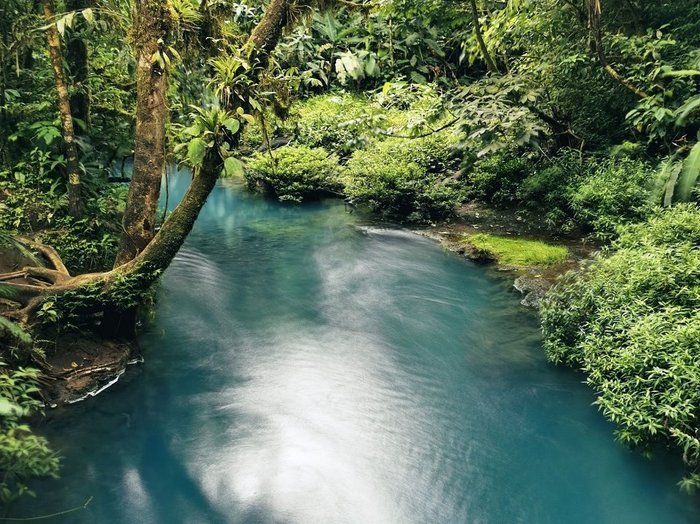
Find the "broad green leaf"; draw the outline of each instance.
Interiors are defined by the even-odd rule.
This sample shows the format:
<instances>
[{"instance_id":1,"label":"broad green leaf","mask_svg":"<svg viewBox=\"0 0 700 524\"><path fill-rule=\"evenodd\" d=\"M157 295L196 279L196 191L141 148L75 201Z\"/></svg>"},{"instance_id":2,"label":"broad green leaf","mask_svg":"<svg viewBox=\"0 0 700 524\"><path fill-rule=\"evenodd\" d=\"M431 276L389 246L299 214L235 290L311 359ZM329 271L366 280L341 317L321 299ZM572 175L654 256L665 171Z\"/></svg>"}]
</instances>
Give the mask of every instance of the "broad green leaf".
<instances>
[{"instance_id":1,"label":"broad green leaf","mask_svg":"<svg viewBox=\"0 0 700 524\"><path fill-rule=\"evenodd\" d=\"M663 204L666 207L671 206L678 177L682 169L682 162L676 162L671 159L664 166L661 176L666 178L665 190Z\"/></svg>"},{"instance_id":2,"label":"broad green leaf","mask_svg":"<svg viewBox=\"0 0 700 524\"><path fill-rule=\"evenodd\" d=\"M239 131L240 127L240 122L238 119L232 118L227 118L222 124L231 134L235 134Z\"/></svg>"},{"instance_id":3,"label":"broad green leaf","mask_svg":"<svg viewBox=\"0 0 700 524\"><path fill-rule=\"evenodd\" d=\"M196 167L200 166L202 163L206 154L207 148L206 142L200 138L195 138L189 142L187 158L191 165L191 166Z\"/></svg>"},{"instance_id":4,"label":"broad green leaf","mask_svg":"<svg viewBox=\"0 0 700 524\"><path fill-rule=\"evenodd\" d=\"M21 408L17 405L11 402L7 398L0 397L0 417L6 417L15 415L21 413Z\"/></svg>"},{"instance_id":5,"label":"broad green leaf","mask_svg":"<svg viewBox=\"0 0 700 524\"><path fill-rule=\"evenodd\" d=\"M228 177L238 177L243 176L244 172L244 167L243 163L239 160L233 157L227 157L224 162L224 175Z\"/></svg>"},{"instance_id":6,"label":"broad green leaf","mask_svg":"<svg viewBox=\"0 0 700 524\"><path fill-rule=\"evenodd\" d=\"M680 107L676 111L677 123L680 125L685 125L685 120L689 114L696 110L700 109L700 95L696 95L688 100Z\"/></svg>"},{"instance_id":7,"label":"broad green leaf","mask_svg":"<svg viewBox=\"0 0 700 524\"><path fill-rule=\"evenodd\" d=\"M686 202L690 200L691 194L700 176L700 141L692 148L690 153L684 162L682 171L679 178L677 193L677 200Z\"/></svg>"},{"instance_id":8,"label":"broad green leaf","mask_svg":"<svg viewBox=\"0 0 700 524\"><path fill-rule=\"evenodd\" d=\"M94 22L94 13L92 9L90 8L85 8L87 9L83 9L82 14L85 19L88 23L93 24Z\"/></svg>"}]
</instances>

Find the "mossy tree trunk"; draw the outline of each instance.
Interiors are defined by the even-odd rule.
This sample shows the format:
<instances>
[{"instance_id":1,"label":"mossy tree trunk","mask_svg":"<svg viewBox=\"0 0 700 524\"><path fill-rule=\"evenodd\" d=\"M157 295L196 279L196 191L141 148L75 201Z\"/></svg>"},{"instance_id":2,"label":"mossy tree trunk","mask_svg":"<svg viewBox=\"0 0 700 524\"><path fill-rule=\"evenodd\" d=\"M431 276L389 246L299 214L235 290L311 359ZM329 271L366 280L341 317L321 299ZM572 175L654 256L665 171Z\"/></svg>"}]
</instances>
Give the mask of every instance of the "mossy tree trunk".
<instances>
[{"instance_id":1,"label":"mossy tree trunk","mask_svg":"<svg viewBox=\"0 0 700 524\"><path fill-rule=\"evenodd\" d=\"M136 0L136 9L133 33L137 72L136 130L134 149L134 165L123 222L123 229L114 268L131 260L148 245L154 236L157 209L162 177L166 168L165 145L165 126L169 116L166 95L168 80L168 72L156 58L159 52L163 52L162 45L167 39L172 23L168 2L159 0Z\"/></svg>"},{"instance_id":2,"label":"mossy tree trunk","mask_svg":"<svg viewBox=\"0 0 700 524\"><path fill-rule=\"evenodd\" d=\"M54 81L58 99L58 107L60 115L66 160L66 166L68 178L68 188L69 210L70 214L75 217L80 217L82 213L81 188L81 181L77 150L75 138L73 118L68 90L66 84L63 68L63 59L59 34L56 22L56 18L52 0L42 0L43 11L47 26L46 34L49 52L54 75Z\"/></svg>"}]
</instances>

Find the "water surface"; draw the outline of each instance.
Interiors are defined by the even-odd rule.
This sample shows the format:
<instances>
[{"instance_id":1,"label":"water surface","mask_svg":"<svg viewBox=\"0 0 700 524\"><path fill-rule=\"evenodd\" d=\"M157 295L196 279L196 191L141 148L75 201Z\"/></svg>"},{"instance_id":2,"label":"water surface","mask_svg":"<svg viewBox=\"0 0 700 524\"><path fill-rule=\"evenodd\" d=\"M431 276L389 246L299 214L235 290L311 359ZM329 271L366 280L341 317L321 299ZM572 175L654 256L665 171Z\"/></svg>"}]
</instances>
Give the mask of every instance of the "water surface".
<instances>
[{"instance_id":1,"label":"water surface","mask_svg":"<svg viewBox=\"0 0 700 524\"><path fill-rule=\"evenodd\" d=\"M696 523L700 514L697 499L679 493L676 483L682 474L675 459L645 460L613 442L612 429L592 406L593 396L575 373L546 364L534 315L520 306L507 281L490 277L484 269L443 251L434 243L403 231L369 225L334 201L301 207L280 205L220 184L214 191L190 238L161 282L156 315L141 340L147 362L98 398L73 408L53 411L44 431L65 458L61 480L40 483L41 498L13 508L13 517L60 511L95 497L87 509L51 522L100 523L434 523ZM181 177L172 181L171 202L181 194L188 179Z\"/></svg>"}]
</instances>

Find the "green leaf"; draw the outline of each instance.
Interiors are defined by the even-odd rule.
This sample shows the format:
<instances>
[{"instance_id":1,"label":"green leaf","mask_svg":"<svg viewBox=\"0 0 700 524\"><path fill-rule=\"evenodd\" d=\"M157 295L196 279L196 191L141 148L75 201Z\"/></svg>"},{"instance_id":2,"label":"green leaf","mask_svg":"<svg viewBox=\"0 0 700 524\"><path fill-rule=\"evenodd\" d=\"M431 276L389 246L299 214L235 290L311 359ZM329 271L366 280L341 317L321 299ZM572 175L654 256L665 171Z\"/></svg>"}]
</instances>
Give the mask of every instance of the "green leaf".
<instances>
[{"instance_id":1,"label":"green leaf","mask_svg":"<svg viewBox=\"0 0 700 524\"><path fill-rule=\"evenodd\" d=\"M664 194L663 205L667 207L671 206L676 184L682 168L682 163L678 162L674 162L672 158L664 165L661 176L666 178L665 190Z\"/></svg>"},{"instance_id":2,"label":"green leaf","mask_svg":"<svg viewBox=\"0 0 700 524\"><path fill-rule=\"evenodd\" d=\"M243 176L244 172L244 167L243 163L239 160L233 157L229 157L224 160L224 175L228 177L238 177Z\"/></svg>"},{"instance_id":3,"label":"green leaf","mask_svg":"<svg viewBox=\"0 0 700 524\"><path fill-rule=\"evenodd\" d=\"M203 161L206 154L207 148L206 142L200 138L195 138L189 142L188 149L187 158L190 163L192 167L197 167L201 165Z\"/></svg>"},{"instance_id":4,"label":"green leaf","mask_svg":"<svg viewBox=\"0 0 700 524\"><path fill-rule=\"evenodd\" d=\"M5 417L13 416L21 413L21 408L7 399L0 396L0 416Z\"/></svg>"},{"instance_id":5,"label":"green leaf","mask_svg":"<svg viewBox=\"0 0 700 524\"><path fill-rule=\"evenodd\" d=\"M90 8L85 8L87 9L83 9L82 14L84 18L88 23L93 24L95 20L94 17L94 13L92 9Z\"/></svg>"},{"instance_id":6,"label":"green leaf","mask_svg":"<svg viewBox=\"0 0 700 524\"><path fill-rule=\"evenodd\" d=\"M65 32L65 18L60 18L62 19L57 20L56 25L57 29L61 36L64 36Z\"/></svg>"},{"instance_id":7,"label":"green leaf","mask_svg":"<svg viewBox=\"0 0 700 524\"><path fill-rule=\"evenodd\" d=\"M676 110L677 124L680 125L684 125L685 121L689 114L698 109L700 109L700 95L696 95L688 100L680 107Z\"/></svg>"},{"instance_id":8,"label":"green leaf","mask_svg":"<svg viewBox=\"0 0 700 524\"><path fill-rule=\"evenodd\" d=\"M199 127L196 123L188 127L183 130L183 134L188 135L194 137L199 136L201 133L200 125Z\"/></svg>"},{"instance_id":9,"label":"green leaf","mask_svg":"<svg viewBox=\"0 0 700 524\"><path fill-rule=\"evenodd\" d=\"M412 71L410 74L411 79L416 83L423 84L427 83L427 80L425 76L416 71Z\"/></svg>"},{"instance_id":10,"label":"green leaf","mask_svg":"<svg viewBox=\"0 0 700 524\"><path fill-rule=\"evenodd\" d=\"M239 131L240 127L240 121L234 118L227 118L222 124L231 134L235 134Z\"/></svg>"},{"instance_id":11,"label":"green leaf","mask_svg":"<svg viewBox=\"0 0 700 524\"><path fill-rule=\"evenodd\" d=\"M677 200L686 202L690 200L691 194L700 176L700 141L692 148L690 153L684 162L682 171L680 175L677 190Z\"/></svg>"}]
</instances>

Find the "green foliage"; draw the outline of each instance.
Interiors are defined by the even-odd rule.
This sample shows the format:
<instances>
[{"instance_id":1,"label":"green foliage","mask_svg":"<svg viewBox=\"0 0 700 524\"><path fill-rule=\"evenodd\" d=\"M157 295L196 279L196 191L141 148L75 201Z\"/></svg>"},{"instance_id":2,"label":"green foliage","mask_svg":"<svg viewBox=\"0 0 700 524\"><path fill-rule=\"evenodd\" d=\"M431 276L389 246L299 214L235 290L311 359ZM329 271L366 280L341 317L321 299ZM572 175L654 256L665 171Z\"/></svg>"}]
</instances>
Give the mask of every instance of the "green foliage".
<instances>
[{"instance_id":1,"label":"green foliage","mask_svg":"<svg viewBox=\"0 0 700 524\"><path fill-rule=\"evenodd\" d=\"M652 187L654 180L653 174L648 165L641 161L629 159L612 159L602 161L593 167L590 174L576 187L571 199L571 205L578 222L591 228L602 237L609 237L614 234L618 225L644 219L654 209L650 201Z\"/></svg>"},{"instance_id":2,"label":"green foliage","mask_svg":"<svg viewBox=\"0 0 700 524\"><path fill-rule=\"evenodd\" d=\"M464 237L464 242L476 249L483 252L496 259L500 264L519 267L540 266L550 265L566 261L569 255L568 248L560 246L554 246L541 241L506 237L488 234L475 234Z\"/></svg>"},{"instance_id":3,"label":"green foliage","mask_svg":"<svg viewBox=\"0 0 700 524\"><path fill-rule=\"evenodd\" d=\"M465 175L466 195L470 198L499 207L509 207L514 205L517 201L519 185L530 175L531 167L526 160L509 152L502 152L488 157L476 163Z\"/></svg>"},{"instance_id":4,"label":"green foliage","mask_svg":"<svg viewBox=\"0 0 700 524\"><path fill-rule=\"evenodd\" d=\"M192 124L186 127L179 125L173 126L177 133L179 142L174 149L181 162L196 171L202 168L205 158L210 152L214 154L221 171L220 176L237 176L242 174L243 167L241 162L234 154L230 146L237 143L242 126L242 122L254 122L252 115L245 113L241 107L234 113L216 107L209 109L197 107L192 107L193 111L190 115Z\"/></svg>"},{"instance_id":5,"label":"green foliage","mask_svg":"<svg viewBox=\"0 0 700 524\"><path fill-rule=\"evenodd\" d=\"M304 146L286 146L271 152L258 153L249 162L245 173L245 177L250 188L273 192L280 201L300 202L307 199L311 199L330 194L336 194L342 189L338 178L339 172L338 158L322 148L311 148Z\"/></svg>"},{"instance_id":6,"label":"green foliage","mask_svg":"<svg viewBox=\"0 0 700 524\"><path fill-rule=\"evenodd\" d=\"M453 139L448 136L433 135L425 138L410 140L389 139L374 145L369 149L355 152L348 162L343 177L346 184L346 192L353 200L366 205L373 211L386 218L399 221L418 222L433 221L449 217L463 196L452 179L445 179L441 169L451 162L451 143ZM437 169L437 174L431 170Z\"/></svg>"},{"instance_id":7,"label":"green foliage","mask_svg":"<svg viewBox=\"0 0 700 524\"><path fill-rule=\"evenodd\" d=\"M557 230L569 231L576 227L572 202L578 186L586 174L587 170L584 159L578 151L565 149L549 161L535 167L531 174L524 179L517 190L517 197L526 209L541 219L552 230Z\"/></svg>"},{"instance_id":8,"label":"green foliage","mask_svg":"<svg viewBox=\"0 0 700 524\"><path fill-rule=\"evenodd\" d=\"M697 417L700 406L700 370L697 365L700 349L700 211L695 205L680 205L656 213L646 222L624 227L609 256L600 255L591 266L556 286L550 293L541 310L546 352L552 361L582 369L598 396L596 402L607 418L618 424L617 438L635 448L648 449L658 442L678 449L691 472L682 485L686 488L700 488L700 428Z\"/></svg>"},{"instance_id":9,"label":"green foliage","mask_svg":"<svg viewBox=\"0 0 700 524\"><path fill-rule=\"evenodd\" d=\"M42 411L42 404L38 397L37 379L39 375L39 370L27 368L8 369L7 365L0 357L0 502L6 504L23 495L33 495L26 482L33 477L57 477L59 459L50 449L46 440L33 434L29 426L22 422L23 418Z\"/></svg>"},{"instance_id":10,"label":"green foliage","mask_svg":"<svg viewBox=\"0 0 700 524\"><path fill-rule=\"evenodd\" d=\"M363 147L370 141L366 127L386 121L387 117L380 109L371 105L366 97L344 93L335 93L315 97L294 106L291 120L285 127L285 131L291 133L296 143L310 147L322 147L334 153L344 156L348 155L354 150Z\"/></svg>"},{"instance_id":11,"label":"green foliage","mask_svg":"<svg viewBox=\"0 0 700 524\"><path fill-rule=\"evenodd\" d=\"M419 8L415 2L380 2L373 8L352 10L341 7L333 11L327 10L314 15L307 27L300 27L292 31L276 50L275 57L283 68L294 71L301 79L303 90L316 91L338 84L353 88L370 89L400 76L409 79L414 83L423 83L444 78L460 69L459 46L471 27L465 23L464 6L450 2L423 2Z\"/></svg>"}]
</instances>

